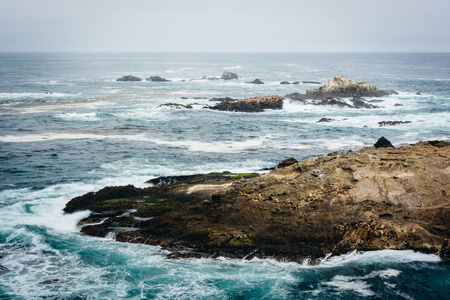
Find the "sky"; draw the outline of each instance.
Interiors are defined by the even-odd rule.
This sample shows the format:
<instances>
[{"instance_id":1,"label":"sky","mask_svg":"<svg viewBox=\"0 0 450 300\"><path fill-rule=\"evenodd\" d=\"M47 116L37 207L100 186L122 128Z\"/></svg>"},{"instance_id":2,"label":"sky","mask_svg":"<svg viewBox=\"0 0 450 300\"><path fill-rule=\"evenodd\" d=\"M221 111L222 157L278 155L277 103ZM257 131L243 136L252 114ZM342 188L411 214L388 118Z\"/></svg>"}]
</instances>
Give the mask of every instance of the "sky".
<instances>
[{"instance_id":1,"label":"sky","mask_svg":"<svg viewBox=\"0 0 450 300\"><path fill-rule=\"evenodd\" d=\"M0 0L0 51L75 52L450 52L450 0L237 0L29 0Z\"/></svg>"}]
</instances>

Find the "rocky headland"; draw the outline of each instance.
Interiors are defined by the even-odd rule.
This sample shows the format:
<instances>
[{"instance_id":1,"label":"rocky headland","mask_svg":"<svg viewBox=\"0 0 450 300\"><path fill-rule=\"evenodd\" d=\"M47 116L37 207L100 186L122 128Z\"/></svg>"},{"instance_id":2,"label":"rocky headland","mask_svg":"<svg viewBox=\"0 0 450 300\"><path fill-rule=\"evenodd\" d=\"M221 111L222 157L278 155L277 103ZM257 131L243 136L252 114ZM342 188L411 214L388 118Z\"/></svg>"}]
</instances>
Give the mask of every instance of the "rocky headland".
<instances>
[{"instance_id":1,"label":"rocky headland","mask_svg":"<svg viewBox=\"0 0 450 300\"><path fill-rule=\"evenodd\" d=\"M354 250L408 249L440 255L444 260L449 260L450 216L450 143L442 141L423 142L395 148L383 138L376 147L366 147L357 151L337 152L300 161L290 158L282 162L273 170L265 174L233 174L228 172L152 179L153 186L146 188L137 188L133 186L109 187L77 197L68 202L64 210L68 213L85 210L91 210L90 216L80 222L81 232L93 236L114 238L118 241L156 245L171 251L170 257L213 257L222 256L239 258L270 257L300 262L307 258L314 260L322 258L329 254L335 255L347 253Z\"/></svg>"}]
</instances>

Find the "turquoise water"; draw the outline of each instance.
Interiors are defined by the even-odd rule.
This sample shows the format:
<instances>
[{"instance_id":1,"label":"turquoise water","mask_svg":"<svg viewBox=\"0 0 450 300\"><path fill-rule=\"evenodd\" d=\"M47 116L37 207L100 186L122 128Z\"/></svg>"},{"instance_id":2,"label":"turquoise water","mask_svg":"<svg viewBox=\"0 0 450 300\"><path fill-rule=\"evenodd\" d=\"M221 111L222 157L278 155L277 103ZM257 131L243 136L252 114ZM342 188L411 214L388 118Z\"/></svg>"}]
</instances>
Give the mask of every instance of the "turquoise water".
<instances>
[{"instance_id":1,"label":"turquoise water","mask_svg":"<svg viewBox=\"0 0 450 300\"><path fill-rule=\"evenodd\" d=\"M200 259L168 260L161 249L152 246L117 243L110 239L99 239L81 235L76 225L88 212L64 216L61 209L73 197L111 185L146 186L145 181L158 176L189 174L217 171L258 171L291 156L299 160L333 151L355 150L372 144L383 135L396 146L423 140L450 139L450 90L450 54L101 54L68 54L0 53L0 265L8 269L0 273L0 298L11 299L274 299L329 299L390 298L399 299L446 298L450 284L449 265L440 261L438 257L407 251L384 251L351 254L327 259L317 266L257 259L249 261L225 259ZM280 85L281 81L325 81L337 74L399 91L399 95L384 97L379 109L364 110L344 108L310 106L286 101L283 110L252 114L213 111L202 108L214 97L244 98L274 94L283 95L318 87L314 84ZM172 80L166 83L146 82L117 82L116 79L129 74L145 77L156 75ZM200 80L202 76L219 77L224 70L232 71L243 77L235 82ZM192 110L158 106L169 102L194 105ZM378 122L396 120L412 123L393 127L379 127ZM262 79L264 85L245 84L256 78ZM316 123L323 117L335 119L329 123Z\"/></svg>"}]
</instances>

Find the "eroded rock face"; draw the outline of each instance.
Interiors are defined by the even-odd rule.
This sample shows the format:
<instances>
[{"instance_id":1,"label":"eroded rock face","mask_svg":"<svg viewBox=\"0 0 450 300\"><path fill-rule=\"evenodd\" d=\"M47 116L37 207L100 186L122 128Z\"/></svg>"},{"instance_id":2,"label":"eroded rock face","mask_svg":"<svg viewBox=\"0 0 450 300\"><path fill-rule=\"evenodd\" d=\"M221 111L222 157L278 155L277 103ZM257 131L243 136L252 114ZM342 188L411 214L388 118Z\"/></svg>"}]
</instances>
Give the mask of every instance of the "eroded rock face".
<instances>
[{"instance_id":1,"label":"eroded rock face","mask_svg":"<svg viewBox=\"0 0 450 300\"><path fill-rule=\"evenodd\" d=\"M108 188L73 199L66 206L66 212L89 209L95 213L81 222L83 233L102 237L113 234L117 241L152 244L173 251L171 257L199 256L258 257L272 257L294 261L301 261L305 258L323 258L327 253L342 254L354 250L409 249L438 254L445 260L449 260L450 216L450 142L433 141L404 146L397 149L368 147L348 153L336 152L298 162L291 158L285 161L282 166L264 175L217 173L213 175L197 176L176 182L169 181L157 186L139 190L132 186Z\"/></svg>"},{"instance_id":2,"label":"eroded rock face","mask_svg":"<svg viewBox=\"0 0 450 300\"><path fill-rule=\"evenodd\" d=\"M228 80L235 79L239 79L239 76L235 73L227 71L224 71L221 77L221 79Z\"/></svg>"}]
</instances>

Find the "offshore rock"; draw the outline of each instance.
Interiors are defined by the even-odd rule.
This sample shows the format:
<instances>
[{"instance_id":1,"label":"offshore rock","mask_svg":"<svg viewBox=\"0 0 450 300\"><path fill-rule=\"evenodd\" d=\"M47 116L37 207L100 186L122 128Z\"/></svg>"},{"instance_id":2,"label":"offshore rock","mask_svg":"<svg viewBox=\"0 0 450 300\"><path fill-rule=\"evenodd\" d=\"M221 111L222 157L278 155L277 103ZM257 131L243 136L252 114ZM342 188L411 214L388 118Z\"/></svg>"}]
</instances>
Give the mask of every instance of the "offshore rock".
<instances>
[{"instance_id":1,"label":"offshore rock","mask_svg":"<svg viewBox=\"0 0 450 300\"><path fill-rule=\"evenodd\" d=\"M159 76L151 76L148 78L146 78L146 81L159 82L168 82L171 80L168 80Z\"/></svg>"},{"instance_id":2,"label":"offshore rock","mask_svg":"<svg viewBox=\"0 0 450 300\"><path fill-rule=\"evenodd\" d=\"M116 80L117 81L142 81L142 79L136 76L131 75L128 75L124 76Z\"/></svg>"},{"instance_id":3,"label":"offshore rock","mask_svg":"<svg viewBox=\"0 0 450 300\"><path fill-rule=\"evenodd\" d=\"M82 233L99 237L114 236L117 241L157 245L172 252L169 257L211 257L224 256L237 258L270 257L300 262L305 258L316 259L325 257L329 253L336 255L356 250L407 249L440 255L443 260L449 261L450 215L450 143L441 141L430 141L395 148L382 148L368 147L346 153L336 152L294 163L262 175L219 173L163 183L157 186L141 189L132 186L110 187L72 199L65 208L66 213L88 209L93 213L79 223Z\"/></svg>"},{"instance_id":4,"label":"offshore rock","mask_svg":"<svg viewBox=\"0 0 450 300\"><path fill-rule=\"evenodd\" d=\"M221 77L221 79L228 80L235 79L239 79L239 76L235 73L227 71L224 71Z\"/></svg>"},{"instance_id":5,"label":"offshore rock","mask_svg":"<svg viewBox=\"0 0 450 300\"><path fill-rule=\"evenodd\" d=\"M388 126L395 126L400 125L413 123L410 121L381 121L379 122L378 123L379 127Z\"/></svg>"},{"instance_id":6,"label":"offshore rock","mask_svg":"<svg viewBox=\"0 0 450 300\"><path fill-rule=\"evenodd\" d=\"M230 101L226 100L221 102L210 108L210 109L224 111L247 112L262 112L268 109L282 109L283 105L283 101L284 97L273 95L274 96L255 97L247 99L235 101Z\"/></svg>"},{"instance_id":7,"label":"offshore rock","mask_svg":"<svg viewBox=\"0 0 450 300\"><path fill-rule=\"evenodd\" d=\"M373 84L365 82L356 82L347 78L346 76L338 75L324 83L324 85L318 89L306 90L306 94L295 93L287 94L285 97L295 101L299 101L305 104L322 105L328 105L352 108L363 108L367 109L378 108L380 107L371 104L361 96L374 97L378 97L387 96L391 94L399 94L395 91L386 89L377 89ZM344 101L343 98L351 98L351 104Z\"/></svg>"},{"instance_id":8,"label":"offshore rock","mask_svg":"<svg viewBox=\"0 0 450 300\"><path fill-rule=\"evenodd\" d=\"M246 82L248 83L253 84L263 84L265 83L260 80L260 79L256 79L250 82Z\"/></svg>"}]
</instances>

